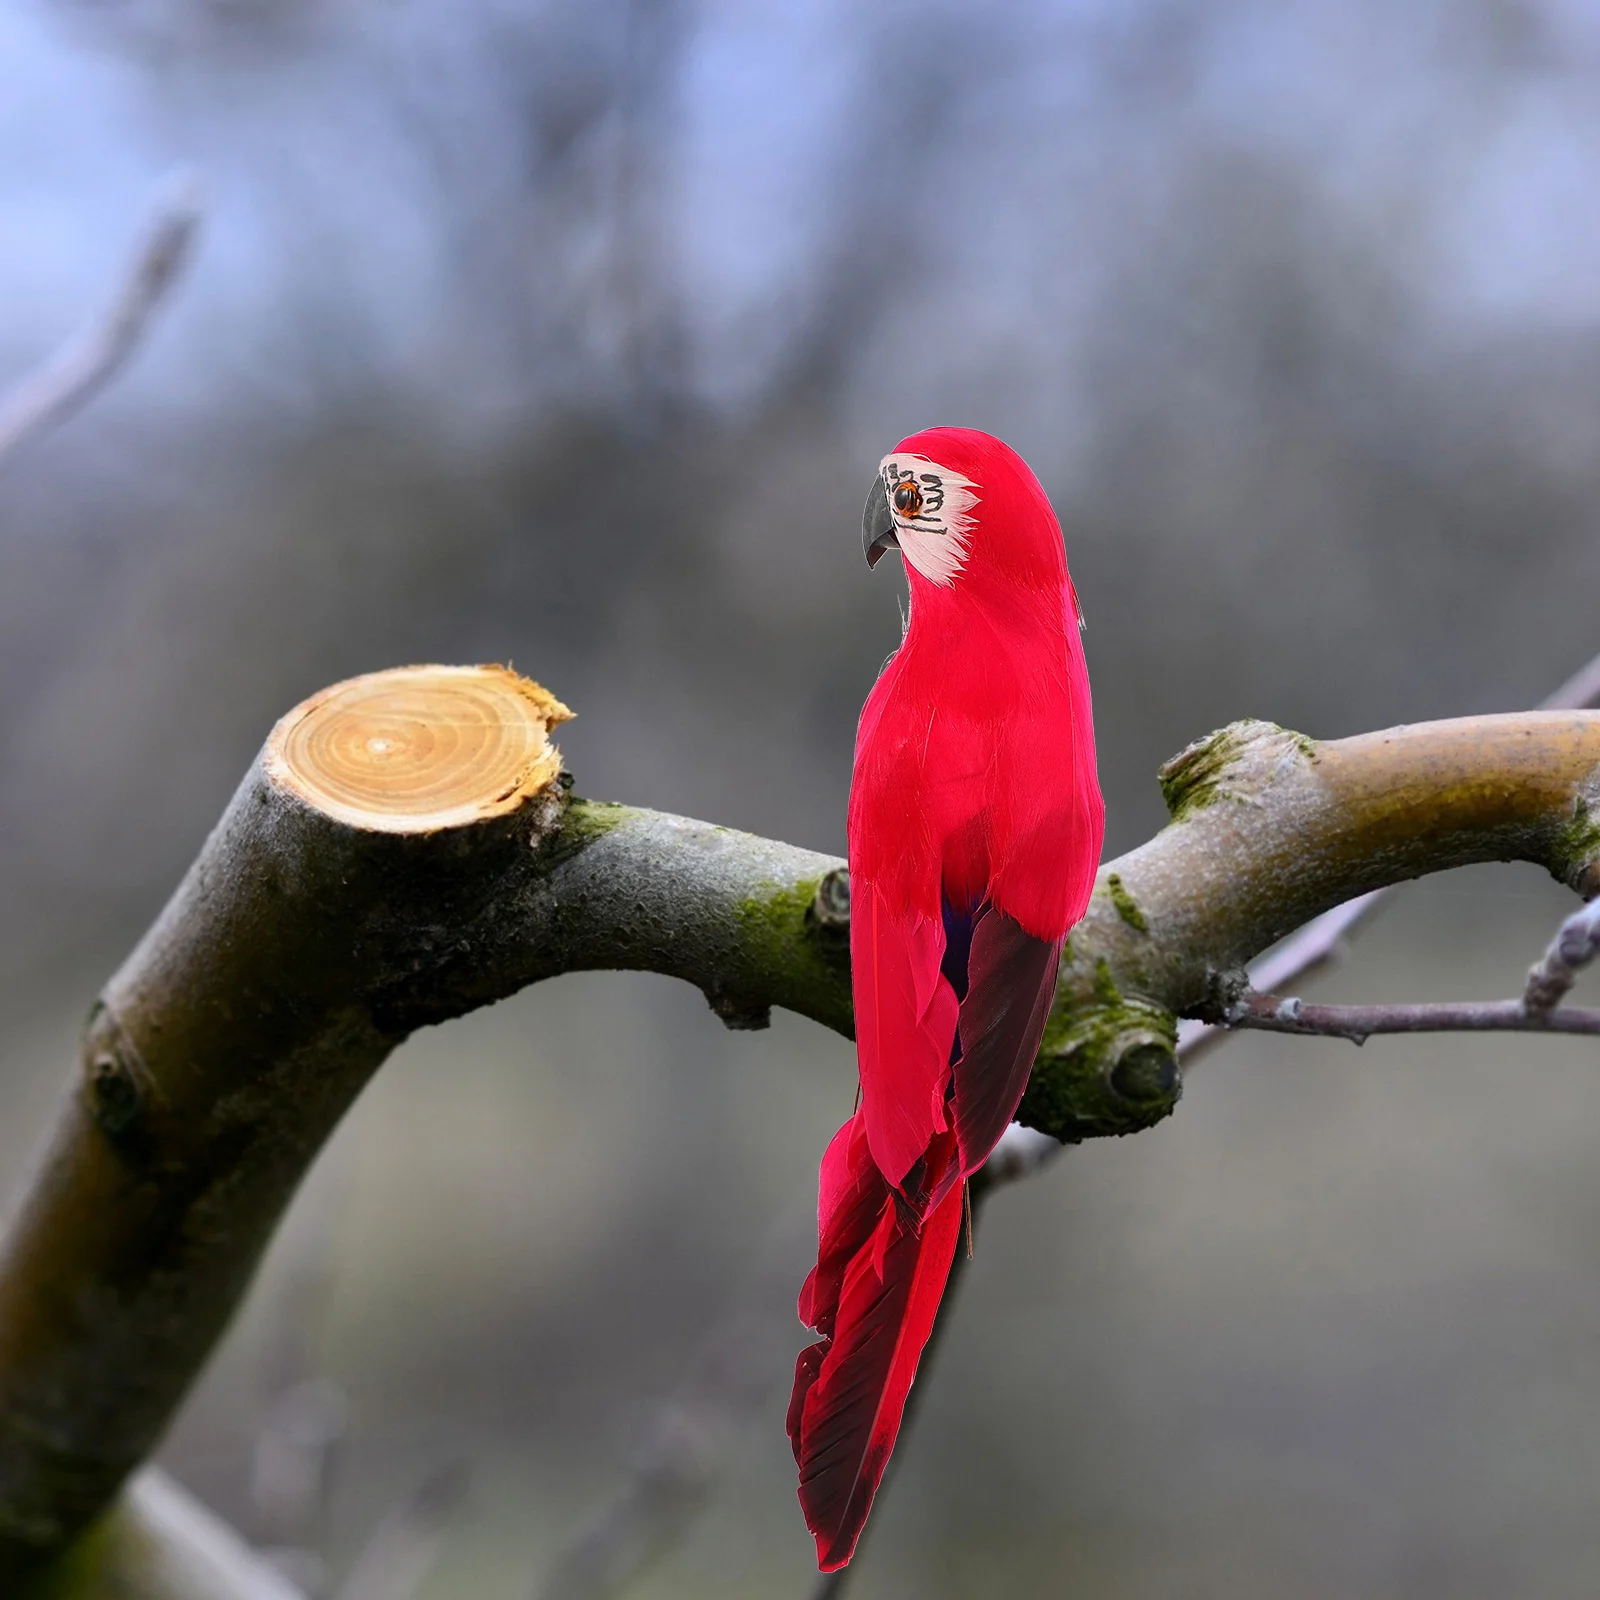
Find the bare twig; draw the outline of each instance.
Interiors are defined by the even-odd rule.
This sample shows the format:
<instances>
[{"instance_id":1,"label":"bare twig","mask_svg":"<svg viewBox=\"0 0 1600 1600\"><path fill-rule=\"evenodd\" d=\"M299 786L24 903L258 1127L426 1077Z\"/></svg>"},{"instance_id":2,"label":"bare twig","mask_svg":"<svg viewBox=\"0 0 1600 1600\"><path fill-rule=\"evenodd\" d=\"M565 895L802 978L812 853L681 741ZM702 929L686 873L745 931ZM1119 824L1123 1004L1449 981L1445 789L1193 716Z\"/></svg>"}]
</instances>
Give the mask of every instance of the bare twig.
<instances>
[{"instance_id":1,"label":"bare twig","mask_svg":"<svg viewBox=\"0 0 1600 1600\"><path fill-rule=\"evenodd\" d=\"M670 1400L659 1407L638 1448L622 1486L557 1554L535 1592L539 1600L607 1600L625 1592L682 1534L703 1506L739 1426L764 1406L786 1373L768 1360L780 1318L785 1332L792 1326L793 1285L787 1277L802 1236L814 1229L815 1203L809 1192L778 1217L755 1256L752 1272L702 1343L687 1377Z\"/></svg>"},{"instance_id":2,"label":"bare twig","mask_svg":"<svg viewBox=\"0 0 1600 1600\"><path fill-rule=\"evenodd\" d=\"M1228 1011L1228 1028L1342 1038L1361 1045L1369 1036L1384 1034L1457 1032L1523 1032L1600 1035L1600 1009L1569 1008L1530 1012L1521 1000L1405 1004L1329 1005L1306 1003L1297 998L1249 992Z\"/></svg>"},{"instance_id":3,"label":"bare twig","mask_svg":"<svg viewBox=\"0 0 1600 1600\"><path fill-rule=\"evenodd\" d=\"M1067 1147L1058 1140L1019 1123L1012 1123L970 1185L971 1226L975 1231L988 1201L999 1189L1039 1173L1054 1163ZM931 1337L920 1358L916 1381L908 1396L900 1427L901 1450L892 1460L878 1492L879 1500L891 1488L897 1461L904 1459L903 1442L911 1436L942 1342L958 1302L970 1259L958 1248ZM839 1600L860 1568L858 1543L857 1558L832 1572L819 1574L811 1593L811 1600ZM873 1524L870 1520L861 1538L869 1538Z\"/></svg>"},{"instance_id":4,"label":"bare twig","mask_svg":"<svg viewBox=\"0 0 1600 1600\"><path fill-rule=\"evenodd\" d=\"M69 1557L24 1591L28 1600L85 1600L91 1596L109 1600L307 1600L303 1592L242 1541L237 1534L165 1473L149 1467L133 1478L119 1499Z\"/></svg>"},{"instance_id":5,"label":"bare twig","mask_svg":"<svg viewBox=\"0 0 1600 1600\"><path fill-rule=\"evenodd\" d=\"M1359 895L1322 913L1252 963L1246 970L1253 990L1272 991L1341 958L1350 936L1399 885L1390 885ZM1012 1123L972 1187L976 1208L995 1190L1045 1169L1066 1147L1039 1131ZM1600 705L1600 657L1599 653L1541 703L1542 710L1584 709ZM1177 1025L1177 1057L1187 1068L1198 1055L1231 1036L1229 1028L1188 1018ZM810 1600L839 1600L857 1567L855 1563L819 1577ZM915 1416L917 1396L925 1390L932 1350L925 1353L901 1432L905 1437ZM1567 920L1546 958L1547 966L1570 926L1591 916L1600 919L1599 899ZM945 1326L956 1300L954 1281L940 1306L936 1328ZM1528 985L1530 994L1539 968L1535 968ZM1556 992L1552 1007L1571 981ZM1592 959L1597 949L1590 945L1586 959ZM1284 1027L1280 1031L1322 1032ZM1341 1034L1359 1041L1367 1035ZM1588 925L1600 929L1599 919ZM1272 1026L1246 1023L1237 1026Z\"/></svg>"},{"instance_id":6,"label":"bare twig","mask_svg":"<svg viewBox=\"0 0 1600 1600\"><path fill-rule=\"evenodd\" d=\"M318 1351L335 1285L336 1212L349 1178L348 1149L334 1147L302 1196L300 1226L289 1241L288 1265L275 1308L276 1327L264 1363L265 1404L252 1446L250 1466L251 1532L278 1566L315 1594L326 1593L327 1568L323 1553L336 1470L348 1431L350 1408L343 1388L319 1373Z\"/></svg>"},{"instance_id":7,"label":"bare twig","mask_svg":"<svg viewBox=\"0 0 1600 1600\"><path fill-rule=\"evenodd\" d=\"M1064 1147L1061 1142L1044 1133L1015 1122L1010 1124L973 1182L974 1202L980 1201L988 1192L1037 1173L1052 1163Z\"/></svg>"},{"instance_id":8,"label":"bare twig","mask_svg":"<svg viewBox=\"0 0 1600 1600\"><path fill-rule=\"evenodd\" d=\"M448 1462L431 1471L412 1493L390 1511L358 1557L338 1593L337 1600L410 1600L428 1577L450 1525L464 1500L468 1483L468 1470L463 1462Z\"/></svg>"},{"instance_id":9,"label":"bare twig","mask_svg":"<svg viewBox=\"0 0 1600 1600\"><path fill-rule=\"evenodd\" d=\"M843 1592L850 1579L851 1574L857 1570L857 1565L853 1562L830 1572L820 1574L811 1593L811 1600L836 1600Z\"/></svg>"},{"instance_id":10,"label":"bare twig","mask_svg":"<svg viewBox=\"0 0 1600 1600\"><path fill-rule=\"evenodd\" d=\"M957 1248L933 1329L919 1359L916 1377L906 1399L899 1432L899 1447L890 1458L873 1504L881 1504L908 1456L905 1444L912 1434L929 1390L929 1378L934 1371L972 1262L963 1248ZM862 1543L871 1537L876 1522L869 1517L850 1563L832 1572L818 1574L809 1600L838 1600L861 1570ZM1034 1141L1043 1137L1024 1129L1031 1140L1013 1144L1004 1166L1018 1159L1031 1173L1054 1157ZM980 1226L986 1204L995 1191L995 1185L982 1181L987 1174L987 1167L972 1181L972 1226ZM1051 1139L1058 1153L1062 1147Z\"/></svg>"},{"instance_id":11,"label":"bare twig","mask_svg":"<svg viewBox=\"0 0 1600 1600\"><path fill-rule=\"evenodd\" d=\"M709 1341L713 1359L703 1364L715 1387L697 1381L684 1401L664 1410L634 1471L610 1506L567 1548L538 1592L539 1600L604 1600L620 1593L698 1511L714 1477L727 1425L769 1389L771 1373L752 1374L747 1326L757 1313L754 1293L746 1293ZM972 1210L974 1225L988 1196L997 1189L1041 1170L1059 1155L1064 1145L1047 1135L1013 1122L972 1184ZM919 1378L902 1421L902 1433L908 1432L937 1347L932 1341L921 1357ZM855 1565L819 1576L813 1600L840 1595ZM944 1304L955 1297L965 1262L959 1251ZM805 1207L808 1224L811 1202L808 1194Z\"/></svg>"},{"instance_id":12,"label":"bare twig","mask_svg":"<svg viewBox=\"0 0 1600 1600\"><path fill-rule=\"evenodd\" d=\"M1320 915L1248 968L1250 987L1269 992L1341 959L1349 936L1394 891L1391 886L1364 894ZM1194 1019L1183 1019L1178 1028L1178 1055L1186 1065L1228 1037L1228 1029Z\"/></svg>"},{"instance_id":13,"label":"bare twig","mask_svg":"<svg viewBox=\"0 0 1600 1600\"><path fill-rule=\"evenodd\" d=\"M1597 654L1541 702L1538 709L1549 710L1590 709L1600 707L1600 654Z\"/></svg>"},{"instance_id":14,"label":"bare twig","mask_svg":"<svg viewBox=\"0 0 1600 1600\"><path fill-rule=\"evenodd\" d=\"M1600 954L1600 899L1596 899L1572 914L1563 922L1541 960L1530 969L1522 1003L1525 1010L1533 1017L1548 1017L1571 988L1580 972Z\"/></svg>"},{"instance_id":15,"label":"bare twig","mask_svg":"<svg viewBox=\"0 0 1600 1600\"><path fill-rule=\"evenodd\" d=\"M1367 893L1323 913L1248 967L1251 988L1264 992L1274 991L1342 957L1349 935L1400 887L1394 884ZM1600 654L1596 655L1540 703L1539 710L1579 710L1600 707ZM1187 1064L1227 1035L1227 1030L1191 1018L1179 1024L1178 1055Z\"/></svg>"},{"instance_id":16,"label":"bare twig","mask_svg":"<svg viewBox=\"0 0 1600 1600\"><path fill-rule=\"evenodd\" d=\"M722 1407L713 1399L708 1406L671 1403L660 1407L619 1491L565 1543L534 1591L539 1600L607 1600L622 1593L681 1536L701 1511L720 1467L726 1421ZM767 1372L772 1387L776 1388L776 1372Z\"/></svg>"},{"instance_id":17,"label":"bare twig","mask_svg":"<svg viewBox=\"0 0 1600 1600\"><path fill-rule=\"evenodd\" d=\"M170 181L118 295L106 314L73 337L53 356L0 399L0 467L24 445L59 425L97 393L127 361L144 335L151 318L173 288L191 256L202 217L199 189L190 177L181 176Z\"/></svg>"},{"instance_id":18,"label":"bare twig","mask_svg":"<svg viewBox=\"0 0 1600 1600\"><path fill-rule=\"evenodd\" d=\"M752 1355L769 1347L764 1321L781 1304L787 1326L790 1284L773 1284L771 1270L758 1272L710 1334L692 1377L672 1402L662 1407L620 1491L560 1554L537 1591L540 1600L605 1600L622 1593L686 1528L706 1501L734 1426L766 1399L777 1378L765 1359ZM1013 1123L972 1185L974 1217L993 1190L1039 1171L1064 1149L1057 1139ZM814 1204L809 1194L775 1228L758 1260L773 1263L789 1259L788 1235L812 1228ZM836 1593L848 1568L819 1579L818 1596ZM921 1358L924 1373L934 1356L931 1347Z\"/></svg>"},{"instance_id":19,"label":"bare twig","mask_svg":"<svg viewBox=\"0 0 1600 1600\"><path fill-rule=\"evenodd\" d=\"M319 1587L308 1575L323 1568L319 1547L323 1536L335 1460L347 1432L349 1407L341 1387L327 1380L308 1376L292 1382L274 1394L256 1436L251 1457L250 1492L256 1519L255 1533L280 1569L295 1573L307 1589Z\"/></svg>"},{"instance_id":20,"label":"bare twig","mask_svg":"<svg viewBox=\"0 0 1600 1600\"><path fill-rule=\"evenodd\" d=\"M747 1024L777 1003L847 1032L851 1024L847 949L818 902L839 861L682 818L565 798L544 730L568 714L546 692L499 669L432 669L376 674L315 696L282 722L158 924L108 986L85 1041L82 1079L0 1257L0 1575L39 1563L86 1524L159 1435L244 1290L265 1241L324 1138L389 1051L406 1035L558 973L597 968L649 969L694 981L722 1015ZM1238 724L1188 749L1165 773L1173 825L1106 868L1066 960L1026 1111L1030 1124L1067 1139L1135 1130L1171 1110L1174 1015L1226 997L1218 985L1303 922L1379 885L1478 860L1529 859L1580 889L1600 870L1600 830L1573 823L1600 763L1600 715L1532 713L1415 726L1320 743L1263 723ZM475 731L452 742L395 737L443 721Z\"/></svg>"}]
</instances>

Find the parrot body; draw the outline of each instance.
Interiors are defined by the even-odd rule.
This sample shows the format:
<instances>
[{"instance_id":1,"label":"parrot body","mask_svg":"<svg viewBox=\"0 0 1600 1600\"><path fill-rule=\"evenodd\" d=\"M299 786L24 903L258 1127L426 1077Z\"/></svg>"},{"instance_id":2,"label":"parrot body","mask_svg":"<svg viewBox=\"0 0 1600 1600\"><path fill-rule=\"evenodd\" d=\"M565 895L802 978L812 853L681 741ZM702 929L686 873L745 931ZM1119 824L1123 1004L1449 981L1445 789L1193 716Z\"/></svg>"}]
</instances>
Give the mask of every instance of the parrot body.
<instances>
[{"instance_id":1,"label":"parrot body","mask_svg":"<svg viewBox=\"0 0 1600 1600\"><path fill-rule=\"evenodd\" d=\"M965 1182L986 1160L1020 1103L1054 992L1063 940L1087 907L1104 835L1087 674L1059 526L1043 490L1020 457L998 440L970 429L932 428L907 438L884 461L867 508L863 538L870 566L888 546L902 550L912 599L905 637L870 694L859 725L848 822L852 974L860 1080L859 1109L831 1142L820 1173L818 1263L800 1296L800 1315L821 1337L798 1358L788 1426L801 1474L800 1498L825 1571L848 1562L898 1432L901 1413L954 1258Z\"/></svg>"}]
</instances>

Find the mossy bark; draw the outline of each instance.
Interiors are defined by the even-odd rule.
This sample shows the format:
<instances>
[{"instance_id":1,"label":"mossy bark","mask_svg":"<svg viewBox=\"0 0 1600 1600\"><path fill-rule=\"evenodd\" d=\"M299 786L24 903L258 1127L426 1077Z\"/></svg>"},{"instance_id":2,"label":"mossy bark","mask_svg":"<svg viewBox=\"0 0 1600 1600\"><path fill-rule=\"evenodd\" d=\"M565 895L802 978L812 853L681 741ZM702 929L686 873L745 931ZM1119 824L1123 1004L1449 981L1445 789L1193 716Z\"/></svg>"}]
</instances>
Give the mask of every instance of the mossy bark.
<instances>
[{"instance_id":1,"label":"mossy bark","mask_svg":"<svg viewBox=\"0 0 1600 1600\"><path fill-rule=\"evenodd\" d=\"M326 1136L391 1048L413 1028L453 1017L546 976L583 968L641 968L695 982L731 1026L758 1026L777 1004L849 1033L848 886L839 860L687 819L567 797L554 771L485 796L488 814L416 831L358 824L316 805L264 758L252 770L162 917L107 987L88 1027L83 1065L31 1194L0 1259L0 1581L13 1580L88 1524L155 1442L238 1302L274 1225ZM1177 1097L1174 1018L1217 1011L1236 990L1244 962L1315 914L1378 885L1477 860L1529 859L1587 893L1600 846L1600 714L1470 718L1320 744L1265 724L1239 724L1187 762L1169 828L1104 869L1086 917L1073 934L1023 1118L1060 1138L1129 1132L1165 1116ZM536 688L517 679L509 688L538 705Z\"/></svg>"}]
</instances>

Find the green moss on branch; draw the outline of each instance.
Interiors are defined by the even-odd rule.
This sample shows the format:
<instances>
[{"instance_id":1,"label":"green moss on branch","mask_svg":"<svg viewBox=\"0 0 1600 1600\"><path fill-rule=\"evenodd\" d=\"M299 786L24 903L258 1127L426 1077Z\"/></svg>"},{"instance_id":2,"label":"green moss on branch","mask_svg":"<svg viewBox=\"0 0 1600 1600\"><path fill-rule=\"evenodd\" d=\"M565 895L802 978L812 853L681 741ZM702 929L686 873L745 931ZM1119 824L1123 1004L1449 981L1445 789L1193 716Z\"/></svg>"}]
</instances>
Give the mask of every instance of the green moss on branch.
<instances>
[{"instance_id":1,"label":"green moss on branch","mask_svg":"<svg viewBox=\"0 0 1600 1600\"><path fill-rule=\"evenodd\" d=\"M1101 983L1097 997L1083 1004L1061 996L1052 1012L1030 1082L1019 1111L1019 1120L1064 1142L1076 1143L1088 1138L1125 1135L1146 1129L1170 1115L1182 1093L1176 1060L1176 1018L1161 1006L1120 996L1112 985Z\"/></svg>"},{"instance_id":2,"label":"green moss on branch","mask_svg":"<svg viewBox=\"0 0 1600 1600\"><path fill-rule=\"evenodd\" d=\"M1121 920L1140 933L1148 933L1148 924L1132 895L1126 888L1119 874L1113 871L1107 876L1107 890Z\"/></svg>"}]
</instances>

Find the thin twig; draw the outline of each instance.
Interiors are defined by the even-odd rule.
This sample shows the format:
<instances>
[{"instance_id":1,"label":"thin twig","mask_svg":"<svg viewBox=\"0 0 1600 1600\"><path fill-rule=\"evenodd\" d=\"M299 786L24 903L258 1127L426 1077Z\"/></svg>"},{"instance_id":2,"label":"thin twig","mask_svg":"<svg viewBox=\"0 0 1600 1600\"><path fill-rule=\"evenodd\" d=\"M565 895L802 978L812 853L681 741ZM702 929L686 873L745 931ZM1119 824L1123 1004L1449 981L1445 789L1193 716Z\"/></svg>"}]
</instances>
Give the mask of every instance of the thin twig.
<instances>
[{"instance_id":1,"label":"thin twig","mask_svg":"<svg viewBox=\"0 0 1600 1600\"><path fill-rule=\"evenodd\" d=\"M436 1561L441 1544L464 1499L470 1477L465 1463L451 1460L430 1471L417 1487L384 1517L338 1591L337 1600L407 1600L423 1586Z\"/></svg>"},{"instance_id":2,"label":"thin twig","mask_svg":"<svg viewBox=\"0 0 1600 1600\"><path fill-rule=\"evenodd\" d=\"M1320 915L1248 968L1250 987L1268 992L1343 958L1349 935L1393 892L1388 888L1376 890L1355 898ZM1193 1019L1186 1019L1179 1024L1178 1055L1187 1067L1195 1058L1227 1037L1227 1029Z\"/></svg>"},{"instance_id":3,"label":"thin twig","mask_svg":"<svg viewBox=\"0 0 1600 1600\"><path fill-rule=\"evenodd\" d=\"M107 986L84 1043L88 1079L64 1105L41 1183L17 1211L0 1259L0 1582L65 1542L94 1515L156 1436L215 1341L298 1177L341 1114L400 1037L561 972L625 966L693 980L721 1010L746 1018L775 1003L848 1031L850 980L838 932L813 913L818 886L840 862L703 823L560 796L550 747L511 793L489 784L456 825L413 833L366 828L306 799L322 743L302 736L311 718L339 725L376 697L408 706L470 690L546 731L564 711L546 691L497 669L426 669L375 675L318 695L282 722L158 924ZM1060 1005L1091 1010L1103 989L1138 995L1151 1022L1118 1020L1085 1059L1110 1063L1150 1045L1162 1016L1205 1005L1217 982L1299 925L1372 886L1478 860L1530 859L1572 882L1595 868L1570 820L1600 757L1600 714L1535 714L1457 719L1317 743L1264 723L1240 723L1185 752L1167 786L1183 793L1182 820L1106 867L1061 977ZM157 1269L176 1227L193 1237L180 1274ZM222 1139L205 1119L220 1094L237 1110ZM115 1293L115 1319L85 1312ZM138 1204L106 1202L132 1185Z\"/></svg>"},{"instance_id":4,"label":"thin twig","mask_svg":"<svg viewBox=\"0 0 1600 1600\"><path fill-rule=\"evenodd\" d=\"M341 1387L328 1380L309 1376L290 1383L273 1395L253 1443L250 1466L250 1491L258 1541L281 1570L291 1573L303 1587L317 1592L326 1569L320 1550L325 1532L335 1464L348 1431L349 1403Z\"/></svg>"},{"instance_id":5,"label":"thin twig","mask_svg":"<svg viewBox=\"0 0 1600 1600\"><path fill-rule=\"evenodd\" d=\"M769 1281L771 1273L761 1271L712 1330L683 1390L659 1411L620 1490L559 1554L537 1591L541 1600L604 1600L621 1592L682 1533L703 1506L735 1426L765 1398L774 1376L754 1353L769 1346L764 1323L770 1305L783 1302L787 1321L787 1289ZM1039 1171L1065 1148L1047 1135L1014 1123L1008 1129L971 1187L974 1217L992 1190ZM764 1262L787 1261L789 1234L812 1228L814 1203L809 1193L775 1227L758 1259ZM843 1580L842 1572L821 1578L818 1595L834 1594ZM924 1351L924 1370L932 1356Z\"/></svg>"},{"instance_id":6,"label":"thin twig","mask_svg":"<svg viewBox=\"0 0 1600 1600\"><path fill-rule=\"evenodd\" d=\"M976 1228L987 1202L997 1190L1038 1173L1053 1164L1067 1146L1048 1135L1013 1122L970 1184L971 1227ZM958 1250L928 1344L923 1348L916 1380L908 1396L899 1431L902 1441L909 1437L923 1400L943 1335L951 1320L971 1257ZM859 1568L859 1543L856 1560L832 1572L819 1574L809 1600L839 1600ZM898 1459L903 1458L904 1450L892 1459L877 1495L881 1499L892 1483ZM869 1520L861 1538L868 1537L874 1524Z\"/></svg>"},{"instance_id":7,"label":"thin twig","mask_svg":"<svg viewBox=\"0 0 1600 1600\"><path fill-rule=\"evenodd\" d=\"M1541 702L1538 709L1547 710L1572 710L1600 708L1600 654L1597 654Z\"/></svg>"},{"instance_id":8,"label":"thin twig","mask_svg":"<svg viewBox=\"0 0 1600 1600\"><path fill-rule=\"evenodd\" d=\"M1370 1036L1382 1034L1454 1032L1523 1032L1600 1035L1600 1009L1569 1008L1530 1012L1521 1000L1406 1004L1326 1005L1303 1002L1297 998L1249 992L1228 1011L1228 1028L1343 1038L1360 1045Z\"/></svg>"},{"instance_id":9,"label":"thin twig","mask_svg":"<svg viewBox=\"0 0 1600 1600\"><path fill-rule=\"evenodd\" d=\"M1252 964L1248 969L1251 988L1269 993L1343 957L1349 935L1400 886L1394 885L1359 896L1320 915ZM1596 655L1538 705L1539 710L1575 710L1600 708L1600 654ZM1188 1065L1202 1052L1226 1037L1227 1030L1191 1018L1179 1024L1178 1056Z\"/></svg>"},{"instance_id":10,"label":"thin twig","mask_svg":"<svg viewBox=\"0 0 1600 1600\"><path fill-rule=\"evenodd\" d=\"M1522 1004L1532 1016L1545 1017L1554 1011L1562 998L1572 987L1579 973L1600 955L1600 899L1588 903L1564 920L1539 963L1530 968Z\"/></svg>"},{"instance_id":11,"label":"thin twig","mask_svg":"<svg viewBox=\"0 0 1600 1600\"><path fill-rule=\"evenodd\" d=\"M785 1331L792 1325L790 1264L815 1226L815 1198L808 1192L777 1218L755 1256L753 1271L707 1334L676 1393L659 1406L639 1442L626 1477L610 1500L562 1547L534 1591L539 1600L607 1600L624 1592L678 1539L702 1509L732 1443L748 1417L763 1408L785 1372L769 1361L780 1321Z\"/></svg>"},{"instance_id":12,"label":"thin twig","mask_svg":"<svg viewBox=\"0 0 1600 1600\"><path fill-rule=\"evenodd\" d=\"M24 376L0 402L0 467L23 446L62 423L105 385L128 360L143 336L153 314L170 293L191 256L202 217L201 195L195 182L185 174L169 181L151 224L115 301L103 317L79 332L32 373Z\"/></svg>"},{"instance_id":13,"label":"thin twig","mask_svg":"<svg viewBox=\"0 0 1600 1600\"><path fill-rule=\"evenodd\" d=\"M836 1600L850 1580L851 1575L856 1569L853 1562L831 1572L819 1574L816 1584L812 1591L811 1600Z\"/></svg>"},{"instance_id":14,"label":"thin twig","mask_svg":"<svg viewBox=\"0 0 1600 1600\"><path fill-rule=\"evenodd\" d=\"M1342 957L1349 937L1398 885L1360 895L1319 915L1248 967L1254 989L1271 991ZM973 1184L973 1196L977 1207L998 1188L1044 1170L1066 1147L1037 1131L1012 1123ZM1599 653L1540 704L1542 710L1600 708L1600 657ZM1229 1038L1231 1029L1190 1019L1179 1023L1177 1055L1187 1068L1201 1052ZM1235 1022L1234 1027L1305 1033L1332 1032L1360 1043L1371 1032L1426 1031L1413 1028L1371 1026L1364 1032L1298 1027L1280 1020ZM1438 1008L1362 1008L1308 1007L1264 994L1252 997L1280 1008L1287 1003L1300 1008L1297 1015L1360 1012L1371 1022L1375 1012L1425 1011ZM819 1578L810 1600L839 1600L856 1567L854 1563ZM902 1440L909 1432L919 1390L925 1390L932 1351L926 1350L901 1432ZM1550 1021L1530 1022L1519 1003L1509 1002L1526 1030L1584 1032L1596 1030L1552 1027ZM1591 913L1600 918L1599 899L1564 923L1551 949L1554 953L1569 926ZM941 1329L952 1314L956 1296L953 1282L941 1305L935 1327ZM1555 1013L1556 1017L1592 1015L1600 1021L1600 1013Z\"/></svg>"},{"instance_id":15,"label":"thin twig","mask_svg":"<svg viewBox=\"0 0 1600 1600\"><path fill-rule=\"evenodd\" d=\"M963 1250L957 1249L933 1328L918 1360L916 1379L907 1396L899 1430L900 1447L890 1457L874 1503L881 1504L908 1455L904 1443L911 1436L929 1391L929 1378L936 1365L972 1262ZM998 1171L1013 1167L1035 1173L1064 1147L1056 1141L1013 1123L1004 1139L1019 1133L1027 1136L1027 1141L1014 1140ZM818 1575L809 1600L838 1600L860 1570L862 1545L871 1536L876 1523L870 1516L858 1541L854 1557L846 1566ZM974 1226L980 1228L986 1204L995 1191L987 1163L970 1184Z\"/></svg>"},{"instance_id":16,"label":"thin twig","mask_svg":"<svg viewBox=\"0 0 1600 1600\"><path fill-rule=\"evenodd\" d=\"M981 1201L989 1192L1035 1174L1053 1162L1066 1146L1048 1135L1017 1123L1011 1123L973 1181L974 1201Z\"/></svg>"},{"instance_id":17,"label":"thin twig","mask_svg":"<svg viewBox=\"0 0 1600 1600\"><path fill-rule=\"evenodd\" d=\"M41 1600L76 1600L89 1596L120 1600L309 1600L308 1594L241 1539L240 1535L159 1468L146 1467L131 1479L90 1538L77 1547L66 1562L26 1583L21 1592ZM6 1595L18 1594L16 1586L5 1586Z\"/></svg>"},{"instance_id":18,"label":"thin twig","mask_svg":"<svg viewBox=\"0 0 1600 1600\"><path fill-rule=\"evenodd\" d=\"M336 1474L349 1430L350 1408L345 1390L320 1372L319 1343L328 1321L336 1280L337 1215L349 1182L349 1147L334 1146L302 1195L301 1225L286 1242L289 1257L275 1312L276 1328L267 1349L264 1408L251 1449L249 1486L255 1542L269 1548L273 1561L313 1594L326 1593L327 1565L323 1555Z\"/></svg>"}]
</instances>

